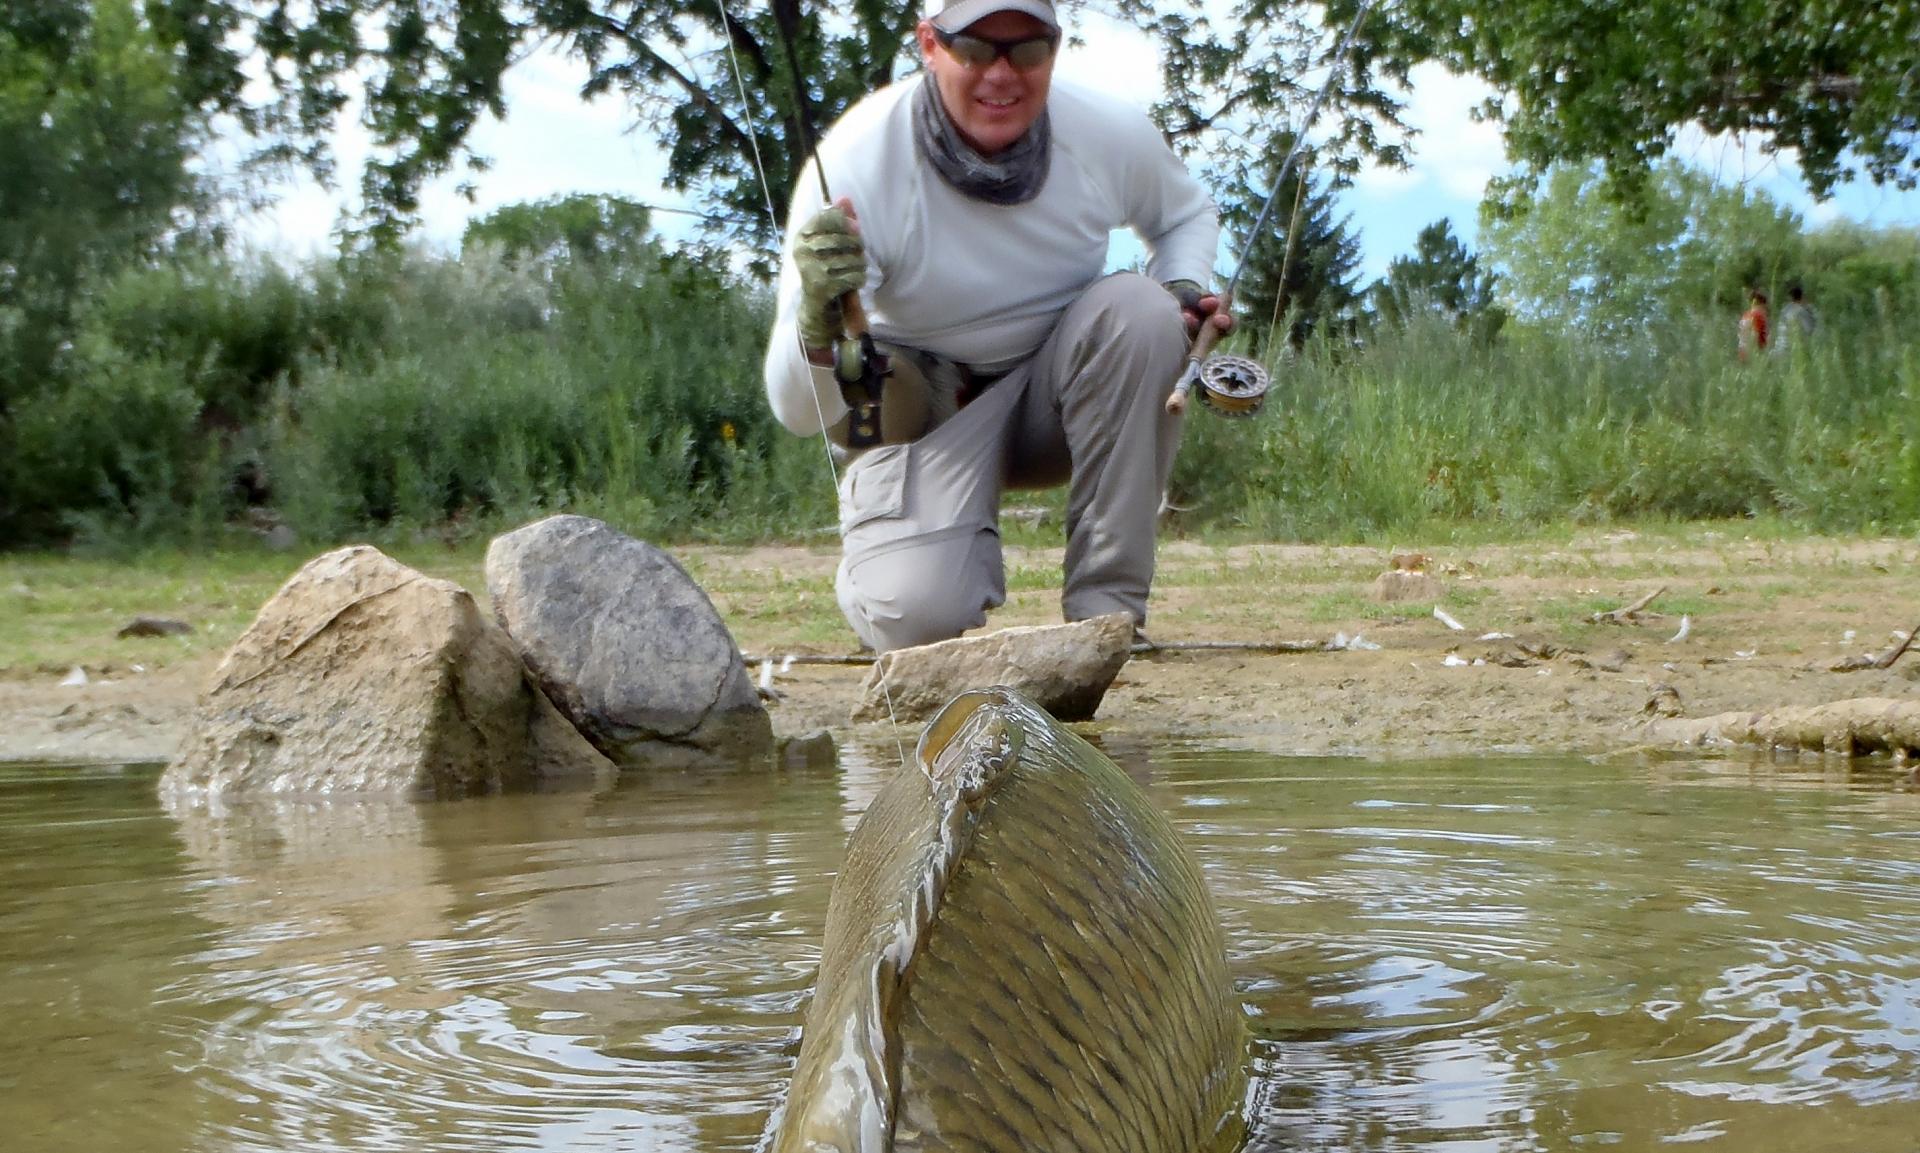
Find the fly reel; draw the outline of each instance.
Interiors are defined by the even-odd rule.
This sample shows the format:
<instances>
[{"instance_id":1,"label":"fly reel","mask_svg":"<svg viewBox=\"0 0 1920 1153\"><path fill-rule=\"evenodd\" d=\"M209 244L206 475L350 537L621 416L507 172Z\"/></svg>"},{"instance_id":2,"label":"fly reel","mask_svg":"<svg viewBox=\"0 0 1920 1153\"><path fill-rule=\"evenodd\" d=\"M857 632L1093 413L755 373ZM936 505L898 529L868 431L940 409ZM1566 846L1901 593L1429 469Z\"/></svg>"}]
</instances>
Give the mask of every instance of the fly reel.
<instances>
[{"instance_id":1,"label":"fly reel","mask_svg":"<svg viewBox=\"0 0 1920 1153\"><path fill-rule=\"evenodd\" d=\"M1200 367L1198 381L1201 400L1216 412L1229 417L1241 418L1253 416L1262 406L1271 382L1269 372L1257 361L1237 355L1217 354L1207 358Z\"/></svg>"}]
</instances>

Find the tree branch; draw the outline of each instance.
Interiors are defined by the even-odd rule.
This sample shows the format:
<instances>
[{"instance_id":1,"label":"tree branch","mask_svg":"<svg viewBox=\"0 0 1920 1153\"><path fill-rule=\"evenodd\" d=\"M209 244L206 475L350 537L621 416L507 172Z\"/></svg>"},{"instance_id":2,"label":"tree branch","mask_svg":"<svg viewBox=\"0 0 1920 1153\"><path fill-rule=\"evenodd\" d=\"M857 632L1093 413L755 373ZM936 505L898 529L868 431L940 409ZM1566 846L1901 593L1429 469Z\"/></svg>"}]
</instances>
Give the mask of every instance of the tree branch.
<instances>
[{"instance_id":1,"label":"tree branch","mask_svg":"<svg viewBox=\"0 0 1920 1153\"><path fill-rule=\"evenodd\" d=\"M714 117L721 135L734 147L744 151L751 148L751 137L714 97L694 79L683 72L640 37L634 34L630 26L610 16L601 16L600 20L604 28L630 47L638 58L651 65L654 71L670 80L704 111Z\"/></svg>"}]
</instances>

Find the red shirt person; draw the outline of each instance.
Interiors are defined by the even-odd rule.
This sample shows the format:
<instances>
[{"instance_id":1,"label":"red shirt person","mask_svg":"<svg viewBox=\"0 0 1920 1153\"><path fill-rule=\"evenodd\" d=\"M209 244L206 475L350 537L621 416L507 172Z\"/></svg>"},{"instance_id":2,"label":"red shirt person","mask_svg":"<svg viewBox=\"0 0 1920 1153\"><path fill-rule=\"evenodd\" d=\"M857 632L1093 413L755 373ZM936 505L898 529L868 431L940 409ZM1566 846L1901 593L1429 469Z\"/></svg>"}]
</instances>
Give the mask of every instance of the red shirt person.
<instances>
[{"instance_id":1,"label":"red shirt person","mask_svg":"<svg viewBox=\"0 0 1920 1153\"><path fill-rule=\"evenodd\" d=\"M1767 350L1769 340L1767 296L1764 292L1755 289L1750 295L1750 307L1741 316L1738 329L1738 350L1741 361L1745 361L1752 355Z\"/></svg>"}]
</instances>

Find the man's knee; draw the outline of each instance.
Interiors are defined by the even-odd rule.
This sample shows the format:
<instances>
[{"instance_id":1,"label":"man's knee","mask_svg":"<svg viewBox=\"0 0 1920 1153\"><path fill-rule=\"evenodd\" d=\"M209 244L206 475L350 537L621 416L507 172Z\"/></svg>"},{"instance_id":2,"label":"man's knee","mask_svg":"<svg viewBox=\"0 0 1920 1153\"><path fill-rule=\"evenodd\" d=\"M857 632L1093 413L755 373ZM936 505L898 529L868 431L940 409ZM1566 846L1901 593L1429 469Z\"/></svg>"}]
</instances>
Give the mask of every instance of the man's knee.
<instances>
[{"instance_id":1,"label":"man's knee","mask_svg":"<svg viewBox=\"0 0 1920 1153\"><path fill-rule=\"evenodd\" d=\"M875 582L843 579L837 591L843 612L861 640L878 653L951 639L986 622L985 604L977 601L970 604L949 587L887 583L892 587L873 587Z\"/></svg>"},{"instance_id":2,"label":"man's knee","mask_svg":"<svg viewBox=\"0 0 1920 1153\"><path fill-rule=\"evenodd\" d=\"M835 585L839 603L850 624L865 643L879 652L948 640L985 623L987 609L1005 602L1004 585L998 566L998 537L987 531L972 541L951 541L924 549L903 549L842 566Z\"/></svg>"},{"instance_id":3,"label":"man's knee","mask_svg":"<svg viewBox=\"0 0 1920 1153\"><path fill-rule=\"evenodd\" d=\"M1095 282L1082 297L1085 303L1097 309L1113 332L1146 342L1166 343L1185 349L1185 327L1177 300L1160 284L1144 274L1135 272L1120 272L1108 275Z\"/></svg>"}]
</instances>

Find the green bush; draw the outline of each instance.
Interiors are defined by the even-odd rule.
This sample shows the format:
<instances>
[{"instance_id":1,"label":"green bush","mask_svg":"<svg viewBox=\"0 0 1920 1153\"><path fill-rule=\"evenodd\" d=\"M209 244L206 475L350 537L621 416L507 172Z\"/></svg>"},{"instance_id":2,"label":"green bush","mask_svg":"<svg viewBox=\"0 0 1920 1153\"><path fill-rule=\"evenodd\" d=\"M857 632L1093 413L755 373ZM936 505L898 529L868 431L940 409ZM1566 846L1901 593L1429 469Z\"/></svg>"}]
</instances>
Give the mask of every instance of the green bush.
<instances>
[{"instance_id":1,"label":"green bush","mask_svg":"<svg viewBox=\"0 0 1920 1153\"><path fill-rule=\"evenodd\" d=\"M26 539L74 538L99 543L210 539L234 508L221 446L200 433L201 404L191 372L165 360L130 357L114 347L83 342L70 359L61 387L21 399L10 414L12 444L0 469L14 532Z\"/></svg>"},{"instance_id":2,"label":"green bush","mask_svg":"<svg viewBox=\"0 0 1920 1153\"><path fill-rule=\"evenodd\" d=\"M791 437L771 419L759 379L770 310L763 292L692 256L625 244L619 260L509 254L476 239L458 259L414 251L322 261L298 269L191 258L121 274L88 300L54 382L0 413L0 546L85 539L102 543L216 539L233 525L279 518L310 542L484 532L560 509L586 513L653 538L739 541L808 536L834 524L833 494L820 440ZM1628 343L1512 320L1491 343L1424 312L1368 331L1363 345L1325 341L1280 356L1265 411L1247 422L1192 415L1171 491L1186 527L1280 539L1333 541L1575 521L1761 516L1831 531L1904 531L1920 525L1920 353L1906 337L1920 321L1920 283L1848 235L1823 235L1829 279L1816 285L1822 327L1805 347L1743 365L1734 357L1730 316L1677 314Z\"/></svg>"}]
</instances>

